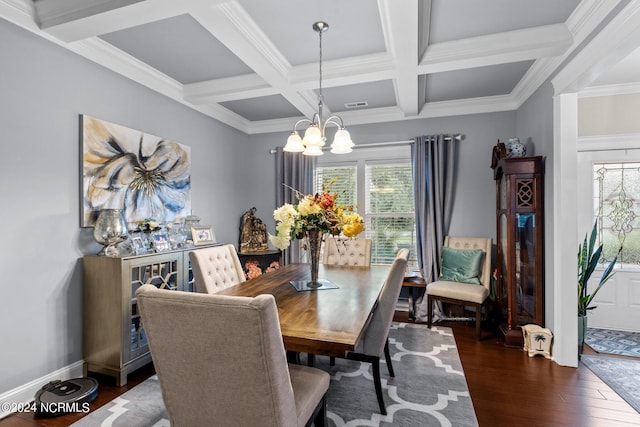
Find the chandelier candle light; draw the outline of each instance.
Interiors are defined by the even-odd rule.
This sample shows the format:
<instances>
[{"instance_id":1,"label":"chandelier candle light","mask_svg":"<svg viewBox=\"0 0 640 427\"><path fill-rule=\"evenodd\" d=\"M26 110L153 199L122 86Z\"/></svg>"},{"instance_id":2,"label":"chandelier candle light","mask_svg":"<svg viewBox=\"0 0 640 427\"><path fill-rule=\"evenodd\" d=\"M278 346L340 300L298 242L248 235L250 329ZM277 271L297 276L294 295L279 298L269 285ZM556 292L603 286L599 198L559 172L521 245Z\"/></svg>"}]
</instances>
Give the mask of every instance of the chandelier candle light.
<instances>
[{"instance_id":1,"label":"chandelier candle light","mask_svg":"<svg viewBox=\"0 0 640 427\"><path fill-rule=\"evenodd\" d=\"M303 155L315 156L323 154L321 147L325 145L326 139L325 132L327 125L332 124L338 127L331 145L331 152L335 154L343 154L350 153L354 144L351 139L349 132L345 129L342 118L337 115L332 115L323 122L322 65L322 34L330 28L326 22L320 21L313 24L312 28L319 34L319 82L318 105L318 112L313 115L312 120L306 119L301 119L295 124L292 132L283 150L289 152L302 152ZM298 133L297 128L300 123L309 123L309 127L306 130L302 139Z\"/></svg>"}]
</instances>

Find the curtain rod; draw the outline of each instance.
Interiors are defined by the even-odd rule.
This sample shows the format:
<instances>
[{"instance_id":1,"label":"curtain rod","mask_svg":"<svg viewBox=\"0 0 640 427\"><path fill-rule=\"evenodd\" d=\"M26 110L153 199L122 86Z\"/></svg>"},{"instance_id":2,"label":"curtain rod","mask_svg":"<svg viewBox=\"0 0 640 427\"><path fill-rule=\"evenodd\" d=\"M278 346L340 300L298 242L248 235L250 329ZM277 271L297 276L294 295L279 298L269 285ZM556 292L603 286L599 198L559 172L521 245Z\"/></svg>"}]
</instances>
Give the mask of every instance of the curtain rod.
<instances>
[{"instance_id":1,"label":"curtain rod","mask_svg":"<svg viewBox=\"0 0 640 427\"><path fill-rule=\"evenodd\" d=\"M402 145L409 145L414 143L413 139L409 140L391 141L374 143L355 145L353 149L363 148L380 147ZM452 137L459 141L463 139L462 134L455 134L452 136L445 136L445 141L451 141ZM270 154L276 154L276 149L270 149ZM330 147L324 147L322 151L326 151L330 150Z\"/></svg>"}]
</instances>

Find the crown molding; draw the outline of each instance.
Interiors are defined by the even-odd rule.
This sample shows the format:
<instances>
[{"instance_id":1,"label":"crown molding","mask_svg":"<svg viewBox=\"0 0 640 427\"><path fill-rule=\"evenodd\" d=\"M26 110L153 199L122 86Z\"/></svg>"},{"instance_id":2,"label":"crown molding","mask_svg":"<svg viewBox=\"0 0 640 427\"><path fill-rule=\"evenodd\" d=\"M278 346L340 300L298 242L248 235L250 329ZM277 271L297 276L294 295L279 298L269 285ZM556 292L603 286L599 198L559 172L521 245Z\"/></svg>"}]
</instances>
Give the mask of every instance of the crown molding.
<instances>
[{"instance_id":1,"label":"crown molding","mask_svg":"<svg viewBox=\"0 0 640 427\"><path fill-rule=\"evenodd\" d=\"M603 135L591 136L579 136L577 140L577 152L598 151L623 150L632 149L640 149L640 134L634 134Z\"/></svg>"},{"instance_id":2,"label":"crown molding","mask_svg":"<svg viewBox=\"0 0 640 427\"><path fill-rule=\"evenodd\" d=\"M622 95L629 94L640 93L640 82L617 84L597 86L588 87L582 90L578 93L578 97L581 98Z\"/></svg>"},{"instance_id":3,"label":"crown molding","mask_svg":"<svg viewBox=\"0 0 640 427\"><path fill-rule=\"evenodd\" d=\"M399 121L443 117L508 111L517 110L517 104L511 95L503 95L461 100L426 103L418 115L408 116L397 106L354 111L340 112L341 118L350 126ZM306 117L289 118L263 121L251 122L247 133L252 134L291 131L293 125L296 121Z\"/></svg>"}]
</instances>

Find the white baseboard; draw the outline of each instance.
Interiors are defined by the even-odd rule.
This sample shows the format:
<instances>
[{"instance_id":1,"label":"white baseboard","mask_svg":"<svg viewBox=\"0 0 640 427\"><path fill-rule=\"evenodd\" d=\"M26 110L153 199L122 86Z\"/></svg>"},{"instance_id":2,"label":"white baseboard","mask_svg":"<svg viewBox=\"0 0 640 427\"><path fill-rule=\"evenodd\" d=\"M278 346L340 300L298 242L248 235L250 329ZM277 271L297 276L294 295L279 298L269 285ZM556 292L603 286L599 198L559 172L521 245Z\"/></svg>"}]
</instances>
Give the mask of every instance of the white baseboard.
<instances>
[{"instance_id":1,"label":"white baseboard","mask_svg":"<svg viewBox=\"0 0 640 427\"><path fill-rule=\"evenodd\" d=\"M66 380L83 376L83 360L79 361L43 376L32 381L0 395L0 419L1 419L15 412L18 405L25 404L34 400L35 394L45 385L52 381L57 380L65 381Z\"/></svg>"}]
</instances>

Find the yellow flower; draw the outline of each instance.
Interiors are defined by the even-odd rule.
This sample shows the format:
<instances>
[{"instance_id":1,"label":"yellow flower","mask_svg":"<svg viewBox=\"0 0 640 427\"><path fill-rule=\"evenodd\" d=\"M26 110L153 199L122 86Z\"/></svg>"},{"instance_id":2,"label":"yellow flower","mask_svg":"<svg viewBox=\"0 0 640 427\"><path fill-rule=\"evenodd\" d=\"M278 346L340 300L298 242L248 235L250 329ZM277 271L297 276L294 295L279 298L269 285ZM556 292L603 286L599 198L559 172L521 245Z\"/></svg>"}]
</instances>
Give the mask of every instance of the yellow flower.
<instances>
[{"instance_id":1,"label":"yellow flower","mask_svg":"<svg viewBox=\"0 0 640 427\"><path fill-rule=\"evenodd\" d=\"M343 219L345 223L342 229L343 234L347 237L354 237L360 233L364 230L363 219L359 214L355 213L350 213L352 214L345 215Z\"/></svg>"}]
</instances>

